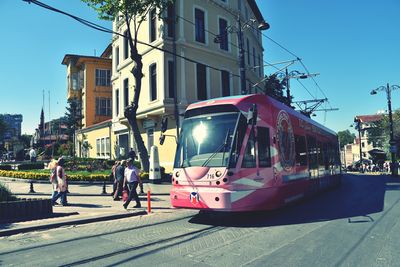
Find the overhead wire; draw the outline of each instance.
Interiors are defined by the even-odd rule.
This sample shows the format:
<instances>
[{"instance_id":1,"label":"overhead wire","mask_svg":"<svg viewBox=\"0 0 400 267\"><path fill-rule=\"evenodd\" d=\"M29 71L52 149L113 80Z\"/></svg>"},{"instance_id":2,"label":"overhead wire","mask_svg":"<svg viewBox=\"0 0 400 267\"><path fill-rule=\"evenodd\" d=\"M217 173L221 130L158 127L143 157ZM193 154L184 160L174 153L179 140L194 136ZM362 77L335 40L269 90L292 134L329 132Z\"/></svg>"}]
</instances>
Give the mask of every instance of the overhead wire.
<instances>
[{"instance_id":1,"label":"overhead wire","mask_svg":"<svg viewBox=\"0 0 400 267\"><path fill-rule=\"evenodd\" d=\"M48 5L36 0L22 0L26 2L35 4L41 7L67 16L91 28L107 33L109 33L124 37L126 36L102 26L92 22L81 18L71 14ZM219 71L227 71L207 64L201 63L197 61L161 48L141 41L137 39L137 43L156 49L163 52L168 53L188 61L194 63L198 64L202 64L212 69ZM305 65L299 57L289 50L260 31L261 35L270 40L277 45L287 52L295 57L301 64L309 75L310 73ZM326 98L325 94L312 75L311 77L317 87L322 93ZM182 19L182 20L195 25L195 23L189 20L178 15L177 17ZM263 59L263 63L265 63L279 70L279 68ZM229 73L234 77L240 77L240 75ZM307 91L311 95L312 95L306 87L301 83L300 83ZM237 15L226 9L228 12L234 16L238 16ZM207 30L207 32L215 36L218 35ZM249 51L242 49L253 56L255 55ZM238 48L238 46L230 42L229 43L233 46ZM255 29L253 25L248 24L249 27ZM247 79L245 79L249 82L253 83ZM211 0L214 4L215 2Z\"/></svg>"},{"instance_id":2,"label":"overhead wire","mask_svg":"<svg viewBox=\"0 0 400 267\"><path fill-rule=\"evenodd\" d=\"M78 17L63 11L50 6L36 0L22 0L24 1L35 4L46 9L59 13L63 14L74 19L83 24L91 28L104 32L108 33L115 34L122 37L127 37L124 35L94 23ZM180 55L159 47L150 44L139 40L138 39L136 43L141 44L152 48L166 53L171 54L177 57L196 64L202 64L211 69L213 69L219 71L225 71L227 70L223 69L206 64L200 62L190 58L183 56ZM234 77L239 77L240 79L240 75L235 74L230 72L230 74Z\"/></svg>"}]
</instances>

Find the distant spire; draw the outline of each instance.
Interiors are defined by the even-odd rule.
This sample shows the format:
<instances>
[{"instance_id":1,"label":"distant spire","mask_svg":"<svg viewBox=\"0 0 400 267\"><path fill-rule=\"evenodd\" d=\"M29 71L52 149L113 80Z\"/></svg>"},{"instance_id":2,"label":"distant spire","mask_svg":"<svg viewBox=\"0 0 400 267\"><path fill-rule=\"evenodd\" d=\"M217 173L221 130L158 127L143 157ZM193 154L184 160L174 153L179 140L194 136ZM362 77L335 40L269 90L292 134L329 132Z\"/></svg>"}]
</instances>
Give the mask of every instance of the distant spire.
<instances>
[{"instance_id":1,"label":"distant spire","mask_svg":"<svg viewBox=\"0 0 400 267\"><path fill-rule=\"evenodd\" d=\"M44 126L45 121L44 114L44 110L42 107L40 118L40 122L39 126L40 136L44 136L44 128L45 124Z\"/></svg>"}]
</instances>

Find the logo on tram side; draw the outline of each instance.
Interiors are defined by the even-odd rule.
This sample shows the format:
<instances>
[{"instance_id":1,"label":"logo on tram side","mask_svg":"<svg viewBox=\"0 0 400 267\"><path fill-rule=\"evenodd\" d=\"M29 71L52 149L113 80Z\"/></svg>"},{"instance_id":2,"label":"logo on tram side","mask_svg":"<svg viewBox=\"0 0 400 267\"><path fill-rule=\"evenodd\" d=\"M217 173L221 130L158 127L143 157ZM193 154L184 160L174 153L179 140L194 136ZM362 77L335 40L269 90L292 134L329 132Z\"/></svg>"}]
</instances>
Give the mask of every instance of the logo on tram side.
<instances>
[{"instance_id":1,"label":"logo on tram side","mask_svg":"<svg viewBox=\"0 0 400 267\"><path fill-rule=\"evenodd\" d=\"M282 168L286 171L290 171L294 165L295 157L295 148L294 134L292 126L289 115L286 111L282 110L278 113L277 122L277 134L279 146L279 155L281 163Z\"/></svg>"},{"instance_id":2,"label":"logo on tram side","mask_svg":"<svg viewBox=\"0 0 400 267\"><path fill-rule=\"evenodd\" d=\"M196 192L191 192L190 195L190 202L195 205L198 203L199 203L199 194Z\"/></svg>"}]
</instances>

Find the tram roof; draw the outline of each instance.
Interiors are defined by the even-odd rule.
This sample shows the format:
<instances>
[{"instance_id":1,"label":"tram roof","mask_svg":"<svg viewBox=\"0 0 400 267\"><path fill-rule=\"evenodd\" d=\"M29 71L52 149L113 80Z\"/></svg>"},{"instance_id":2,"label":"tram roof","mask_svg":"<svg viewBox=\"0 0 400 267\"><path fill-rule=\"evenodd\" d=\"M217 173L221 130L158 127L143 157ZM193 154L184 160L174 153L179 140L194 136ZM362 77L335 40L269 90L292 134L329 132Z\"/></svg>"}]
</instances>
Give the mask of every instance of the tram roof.
<instances>
[{"instance_id":1,"label":"tram roof","mask_svg":"<svg viewBox=\"0 0 400 267\"><path fill-rule=\"evenodd\" d=\"M338 135L334 131L328 128L306 116L295 110L276 100L271 97L265 95L257 94L253 94L251 95L240 95L224 97L210 99L190 104L186 109L189 110L200 108L208 106L224 105L245 106L249 106L254 103L259 102L272 105L279 109L284 110L290 114L303 120L333 135Z\"/></svg>"}]
</instances>

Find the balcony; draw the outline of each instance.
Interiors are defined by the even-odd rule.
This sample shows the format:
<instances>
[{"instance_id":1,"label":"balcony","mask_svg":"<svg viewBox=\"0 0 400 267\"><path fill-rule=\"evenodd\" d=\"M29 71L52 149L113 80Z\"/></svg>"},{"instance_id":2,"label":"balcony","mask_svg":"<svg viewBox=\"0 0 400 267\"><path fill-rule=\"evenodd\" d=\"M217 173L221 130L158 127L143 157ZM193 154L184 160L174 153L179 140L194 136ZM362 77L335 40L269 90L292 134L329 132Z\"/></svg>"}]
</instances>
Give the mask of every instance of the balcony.
<instances>
[{"instance_id":1,"label":"balcony","mask_svg":"<svg viewBox=\"0 0 400 267\"><path fill-rule=\"evenodd\" d=\"M68 100L73 99L81 99L82 97L82 90L75 90L71 88L68 88L67 93L67 98Z\"/></svg>"}]
</instances>

